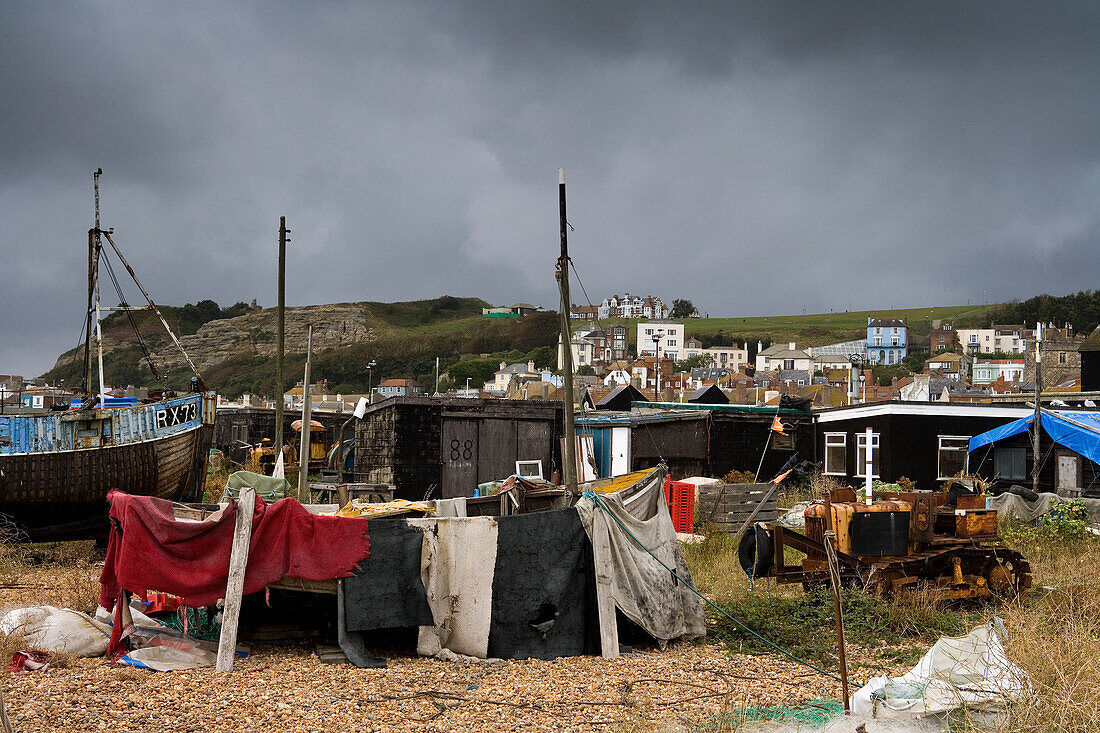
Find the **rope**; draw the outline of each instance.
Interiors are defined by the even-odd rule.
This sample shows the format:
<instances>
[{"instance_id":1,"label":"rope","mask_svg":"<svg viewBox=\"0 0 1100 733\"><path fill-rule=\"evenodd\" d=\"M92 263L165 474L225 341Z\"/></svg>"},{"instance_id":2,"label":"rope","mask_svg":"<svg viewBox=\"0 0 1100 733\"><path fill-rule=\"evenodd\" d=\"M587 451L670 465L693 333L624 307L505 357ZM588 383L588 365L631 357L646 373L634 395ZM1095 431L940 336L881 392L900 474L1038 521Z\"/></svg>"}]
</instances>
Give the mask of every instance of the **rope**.
<instances>
[{"instance_id":1,"label":"rope","mask_svg":"<svg viewBox=\"0 0 1100 733\"><path fill-rule=\"evenodd\" d=\"M102 261L106 266L109 277L120 300L120 304L123 308L130 325L136 336L139 345L148 363L149 367L153 374L154 379L159 379L161 375L159 374L151 354L144 341L129 307L125 300L121 287L111 265L108 257L103 256Z\"/></svg>"},{"instance_id":2,"label":"rope","mask_svg":"<svg viewBox=\"0 0 1100 733\"><path fill-rule=\"evenodd\" d=\"M820 668L784 649L752 629L706 597L689 581L680 576L675 570L667 565L659 558L632 533L613 512L609 511L598 494L591 491L585 491L582 496L591 500L624 531L637 546L644 550L678 581L695 594L707 604L732 621L745 631L770 647L794 661L836 681L841 681L841 678Z\"/></svg>"}]
</instances>

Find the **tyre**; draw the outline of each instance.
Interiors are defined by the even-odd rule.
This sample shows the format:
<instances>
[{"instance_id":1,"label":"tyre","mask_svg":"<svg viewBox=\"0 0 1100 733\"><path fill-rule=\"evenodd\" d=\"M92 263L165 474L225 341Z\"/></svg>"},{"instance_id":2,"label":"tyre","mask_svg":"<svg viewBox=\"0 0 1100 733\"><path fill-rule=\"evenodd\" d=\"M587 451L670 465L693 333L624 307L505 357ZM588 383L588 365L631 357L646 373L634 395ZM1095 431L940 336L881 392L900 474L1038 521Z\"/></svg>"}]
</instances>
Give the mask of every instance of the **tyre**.
<instances>
[{"instance_id":1,"label":"tyre","mask_svg":"<svg viewBox=\"0 0 1100 733\"><path fill-rule=\"evenodd\" d=\"M743 571L751 578L759 578L768 575L773 565L773 557L774 547L771 530L761 524L755 524L741 536L738 548L738 559Z\"/></svg>"}]
</instances>

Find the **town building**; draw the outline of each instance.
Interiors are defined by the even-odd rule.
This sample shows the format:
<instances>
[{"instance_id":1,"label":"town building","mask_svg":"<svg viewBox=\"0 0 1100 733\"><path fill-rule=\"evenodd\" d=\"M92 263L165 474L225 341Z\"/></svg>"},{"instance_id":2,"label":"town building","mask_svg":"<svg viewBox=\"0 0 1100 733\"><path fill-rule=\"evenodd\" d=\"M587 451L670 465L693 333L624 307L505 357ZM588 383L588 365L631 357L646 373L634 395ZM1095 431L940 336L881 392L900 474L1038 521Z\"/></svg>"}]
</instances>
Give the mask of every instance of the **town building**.
<instances>
[{"instance_id":1,"label":"town building","mask_svg":"<svg viewBox=\"0 0 1100 733\"><path fill-rule=\"evenodd\" d=\"M1029 344L1034 337L1034 331L1027 329L1023 324L1008 324L1006 325L992 325L987 328L961 328L957 330L957 341L961 348L968 354L982 353L1026 353Z\"/></svg>"},{"instance_id":2,"label":"town building","mask_svg":"<svg viewBox=\"0 0 1100 733\"><path fill-rule=\"evenodd\" d=\"M904 320L892 319L877 319L868 317L865 357L866 362L870 364L891 365L900 364L907 354L907 326Z\"/></svg>"},{"instance_id":3,"label":"town building","mask_svg":"<svg viewBox=\"0 0 1100 733\"><path fill-rule=\"evenodd\" d=\"M400 378L383 380L375 390L382 398L413 396L417 396L423 394L424 390L422 385L413 379Z\"/></svg>"},{"instance_id":4,"label":"town building","mask_svg":"<svg viewBox=\"0 0 1100 733\"><path fill-rule=\"evenodd\" d=\"M957 340L957 334L952 324L948 323L944 323L931 329L929 339L929 353L934 354L940 351L953 350L956 348Z\"/></svg>"},{"instance_id":5,"label":"town building","mask_svg":"<svg viewBox=\"0 0 1100 733\"><path fill-rule=\"evenodd\" d=\"M636 327L636 340L637 352L639 356L653 356L658 353L662 358L666 357L676 361L682 360L685 346L685 327L683 323L666 320L651 320L638 323Z\"/></svg>"},{"instance_id":6,"label":"town building","mask_svg":"<svg viewBox=\"0 0 1100 733\"><path fill-rule=\"evenodd\" d=\"M701 355L709 356L714 367L736 371L748 362L748 352L747 347L726 346L716 346L704 348L699 340L690 337L685 343L682 360Z\"/></svg>"},{"instance_id":7,"label":"town building","mask_svg":"<svg viewBox=\"0 0 1100 733\"><path fill-rule=\"evenodd\" d=\"M671 310L657 297L650 295L643 297L626 293L622 296L614 295L603 300L597 310L597 317L601 320L612 318L639 319L668 319Z\"/></svg>"},{"instance_id":8,"label":"town building","mask_svg":"<svg viewBox=\"0 0 1100 733\"><path fill-rule=\"evenodd\" d=\"M1020 382L1023 378L1025 367L1025 359L978 359L974 362L971 382L975 385L987 385L999 380L1007 382Z\"/></svg>"},{"instance_id":9,"label":"town building","mask_svg":"<svg viewBox=\"0 0 1100 733\"><path fill-rule=\"evenodd\" d=\"M483 390L496 396L503 396L512 390L525 379L538 379L541 373L535 370L534 362L508 364L502 361L499 368L494 374L493 379L484 384Z\"/></svg>"},{"instance_id":10,"label":"town building","mask_svg":"<svg viewBox=\"0 0 1100 733\"><path fill-rule=\"evenodd\" d=\"M796 370L810 372L813 368L813 359L807 352L796 348L796 342L778 343L764 349L759 341L755 365L756 371Z\"/></svg>"},{"instance_id":11,"label":"town building","mask_svg":"<svg viewBox=\"0 0 1100 733\"><path fill-rule=\"evenodd\" d=\"M969 379L974 358L968 355L949 352L943 352L932 357L925 362L925 371L945 378L964 381Z\"/></svg>"}]
</instances>

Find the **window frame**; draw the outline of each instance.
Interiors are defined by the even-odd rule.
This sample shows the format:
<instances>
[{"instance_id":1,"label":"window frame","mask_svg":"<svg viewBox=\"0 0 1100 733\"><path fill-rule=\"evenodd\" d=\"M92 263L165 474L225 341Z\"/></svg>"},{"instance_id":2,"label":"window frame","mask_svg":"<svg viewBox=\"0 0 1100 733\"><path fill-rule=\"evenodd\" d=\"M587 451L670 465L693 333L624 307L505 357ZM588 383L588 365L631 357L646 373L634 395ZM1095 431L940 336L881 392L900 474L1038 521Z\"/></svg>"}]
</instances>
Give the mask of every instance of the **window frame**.
<instances>
[{"instance_id":1,"label":"window frame","mask_svg":"<svg viewBox=\"0 0 1100 733\"><path fill-rule=\"evenodd\" d=\"M847 433L841 432L825 432L824 462L823 471L824 475L839 476L847 476ZM830 470L830 447L842 449L842 456L840 470ZM839 438L839 443L834 442L830 444L830 438Z\"/></svg>"},{"instance_id":2,"label":"window frame","mask_svg":"<svg viewBox=\"0 0 1100 733\"><path fill-rule=\"evenodd\" d=\"M957 451L961 450L964 454L962 473L967 476L969 472L969 452L968 447L969 441L972 436L950 435L938 435L937 450L937 480L945 480L951 478L954 474L949 476L944 474L942 467L943 451ZM956 440L965 442L962 446L950 447L944 447L944 440L949 441Z\"/></svg>"},{"instance_id":3,"label":"window frame","mask_svg":"<svg viewBox=\"0 0 1100 733\"><path fill-rule=\"evenodd\" d=\"M872 439L871 443L872 453L872 472L871 479L881 478L881 433L875 432L871 432ZM860 450L862 442L864 445L863 449L866 456L866 431L861 431L856 434L855 448L856 446L856 463L854 476L859 478L866 479L865 464L865 459L861 460Z\"/></svg>"}]
</instances>

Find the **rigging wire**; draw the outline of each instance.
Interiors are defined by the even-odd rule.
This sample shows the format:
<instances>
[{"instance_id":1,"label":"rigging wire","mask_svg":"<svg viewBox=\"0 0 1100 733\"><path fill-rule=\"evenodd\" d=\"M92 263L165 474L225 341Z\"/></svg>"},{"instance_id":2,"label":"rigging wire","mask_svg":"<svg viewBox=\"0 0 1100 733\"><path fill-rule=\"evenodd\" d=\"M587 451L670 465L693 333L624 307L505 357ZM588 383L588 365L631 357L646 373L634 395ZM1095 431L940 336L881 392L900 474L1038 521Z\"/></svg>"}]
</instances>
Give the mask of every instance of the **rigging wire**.
<instances>
[{"instance_id":1,"label":"rigging wire","mask_svg":"<svg viewBox=\"0 0 1100 733\"><path fill-rule=\"evenodd\" d=\"M154 379L159 379L161 375L159 374L150 352L145 343L134 319L130 308L126 302L117 278L114 272L109 259L104 253L102 260L106 266L109 277L119 298L119 301L137 338L140 347L153 374Z\"/></svg>"}]
</instances>

